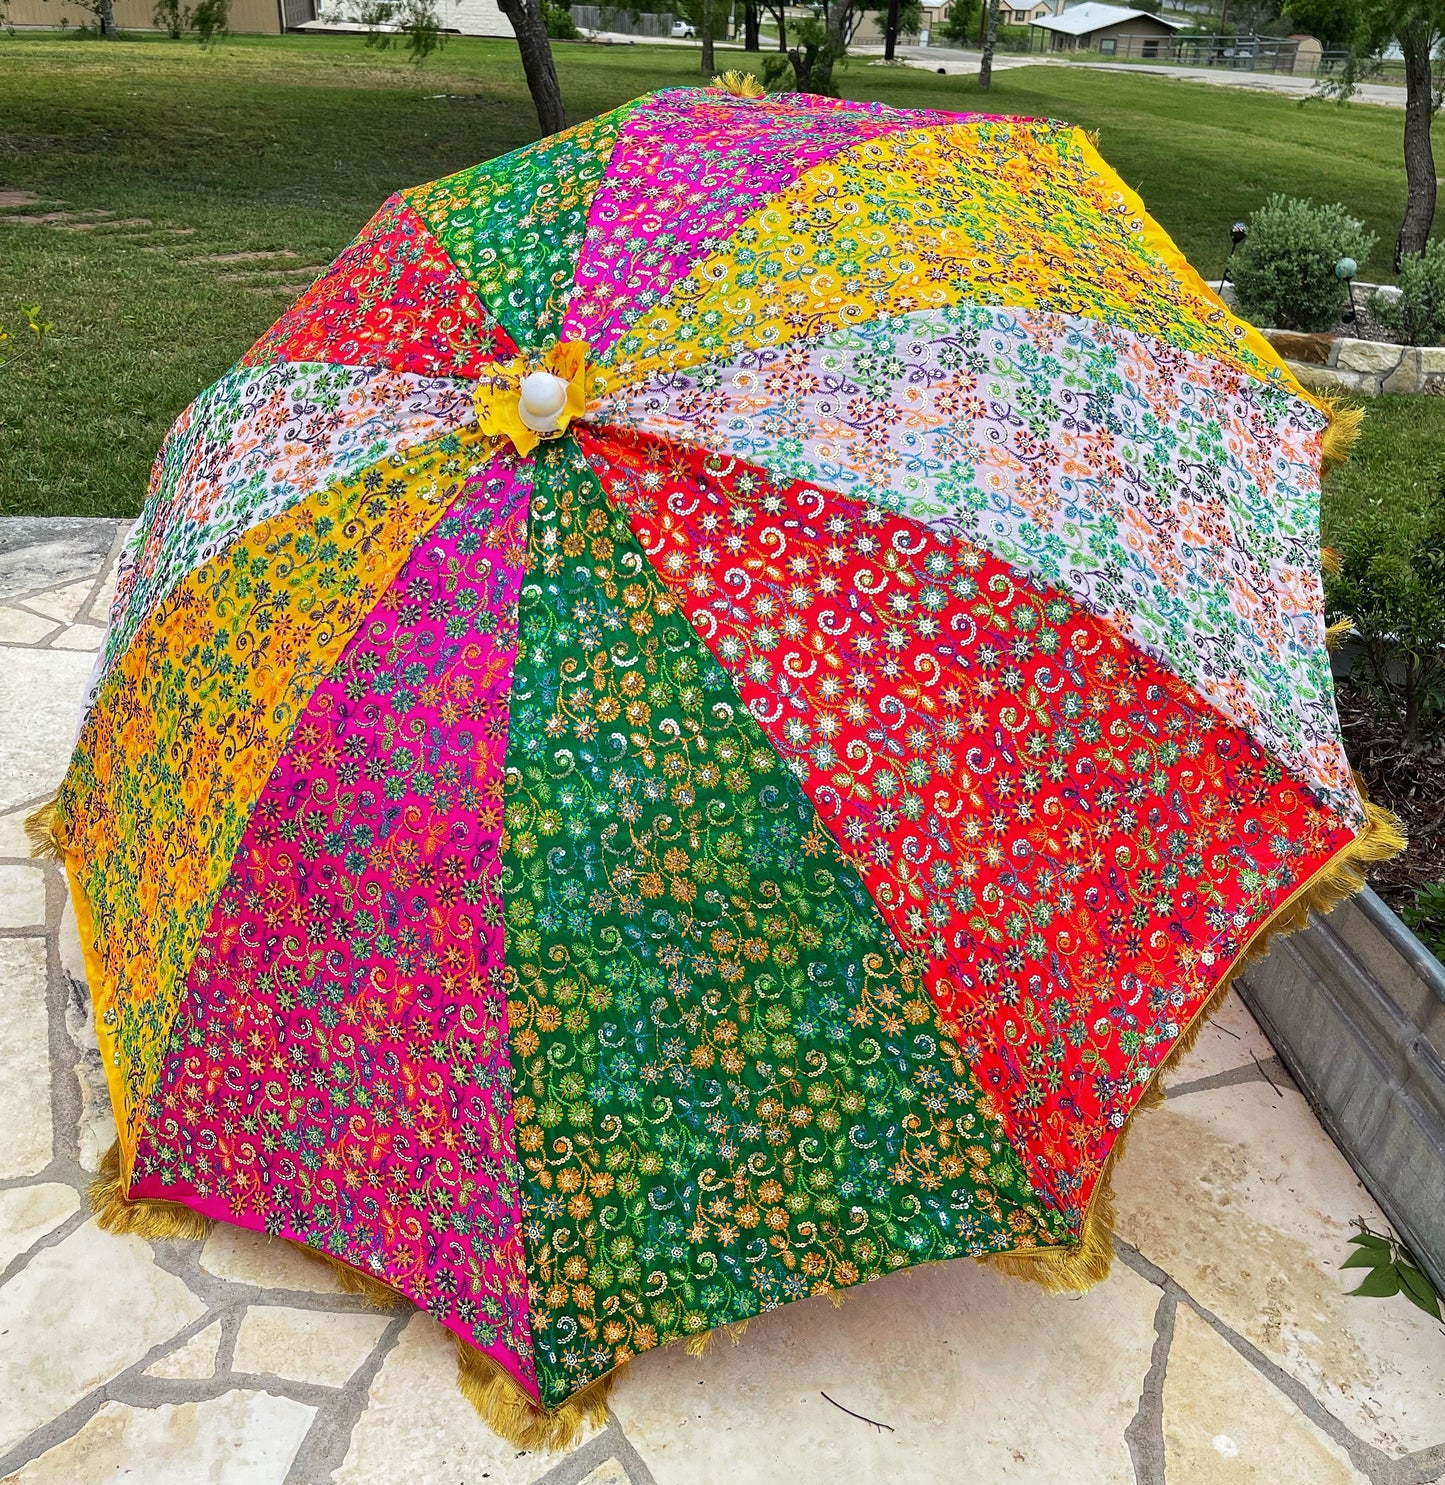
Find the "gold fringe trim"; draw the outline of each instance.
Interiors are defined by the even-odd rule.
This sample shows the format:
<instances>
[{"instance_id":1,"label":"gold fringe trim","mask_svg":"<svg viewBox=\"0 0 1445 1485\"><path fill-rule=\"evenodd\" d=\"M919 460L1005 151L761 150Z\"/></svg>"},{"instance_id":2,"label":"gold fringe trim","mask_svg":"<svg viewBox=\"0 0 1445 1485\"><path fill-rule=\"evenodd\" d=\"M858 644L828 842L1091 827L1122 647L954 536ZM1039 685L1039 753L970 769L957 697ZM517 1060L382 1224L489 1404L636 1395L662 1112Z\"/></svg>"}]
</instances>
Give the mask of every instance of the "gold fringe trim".
<instances>
[{"instance_id":1,"label":"gold fringe trim","mask_svg":"<svg viewBox=\"0 0 1445 1485\"><path fill-rule=\"evenodd\" d=\"M1330 422L1324 433L1322 443L1322 473L1327 473L1347 460L1360 434L1365 410L1361 407L1346 406L1334 398L1316 397L1330 416Z\"/></svg>"},{"instance_id":2,"label":"gold fringe trim","mask_svg":"<svg viewBox=\"0 0 1445 1485\"><path fill-rule=\"evenodd\" d=\"M515 1379L501 1365L457 1337L458 1387L488 1426L509 1443L522 1450L558 1450L568 1448L578 1440L585 1426L600 1426L607 1421L607 1402L618 1368L578 1391L555 1409L545 1409L525 1393Z\"/></svg>"},{"instance_id":3,"label":"gold fringe trim","mask_svg":"<svg viewBox=\"0 0 1445 1485\"><path fill-rule=\"evenodd\" d=\"M58 860L64 858L56 828L57 801L52 799L34 810L24 821L24 831L31 845L31 857Z\"/></svg>"},{"instance_id":4,"label":"gold fringe trim","mask_svg":"<svg viewBox=\"0 0 1445 1485\"><path fill-rule=\"evenodd\" d=\"M688 1355L699 1358L707 1351L717 1336L723 1331L727 1333L735 1345L741 1342L748 1328L749 1320L745 1319L690 1336L685 1343L685 1349Z\"/></svg>"},{"instance_id":5,"label":"gold fringe trim","mask_svg":"<svg viewBox=\"0 0 1445 1485\"><path fill-rule=\"evenodd\" d=\"M1083 1292L1108 1277L1112 1260L1115 1201L1112 1178L1138 1116L1163 1102L1162 1079L1192 1050L1205 1025L1223 1003L1238 972L1249 963L1263 957L1274 940L1306 927L1311 913L1324 914L1365 885L1362 866L1391 858L1406 847L1406 839L1398 819L1388 810L1369 802L1357 777L1366 816L1365 828L1266 919L1205 1001L1150 1080L1108 1154L1086 1212L1080 1240L1064 1247L991 1255L981 1260L1008 1276L1033 1281L1049 1293Z\"/></svg>"},{"instance_id":6,"label":"gold fringe trim","mask_svg":"<svg viewBox=\"0 0 1445 1485\"><path fill-rule=\"evenodd\" d=\"M112 1144L88 1190L90 1206L98 1224L102 1229L118 1235L133 1234L149 1239L204 1238L212 1226L210 1219L177 1202L150 1198L132 1199L127 1195L121 1171L120 1147L118 1142Z\"/></svg>"},{"instance_id":7,"label":"gold fringe trim","mask_svg":"<svg viewBox=\"0 0 1445 1485\"><path fill-rule=\"evenodd\" d=\"M753 74L730 69L715 77L713 83L714 88L724 91L734 96L750 99L761 99L765 94L764 87Z\"/></svg>"},{"instance_id":8,"label":"gold fringe trim","mask_svg":"<svg viewBox=\"0 0 1445 1485\"><path fill-rule=\"evenodd\" d=\"M384 1282L326 1253L295 1240L286 1239L287 1244L313 1263L329 1268L343 1290L357 1295L375 1308L388 1310L408 1302L405 1296Z\"/></svg>"},{"instance_id":9,"label":"gold fringe trim","mask_svg":"<svg viewBox=\"0 0 1445 1485\"><path fill-rule=\"evenodd\" d=\"M1332 576L1339 576L1342 572L1342 561L1339 553L1335 548L1325 546L1321 550L1321 567L1323 572Z\"/></svg>"},{"instance_id":10,"label":"gold fringe trim","mask_svg":"<svg viewBox=\"0 0 1445 1485\"><path fill-rule=\"evenodd\" d=\"M1328 651L1335 651L1344 642L1355 629L1355 624L1353 618L1345 617L1335 623L1326 627L1325 634L1325 646Z\"/></svg>"}]
</instances>

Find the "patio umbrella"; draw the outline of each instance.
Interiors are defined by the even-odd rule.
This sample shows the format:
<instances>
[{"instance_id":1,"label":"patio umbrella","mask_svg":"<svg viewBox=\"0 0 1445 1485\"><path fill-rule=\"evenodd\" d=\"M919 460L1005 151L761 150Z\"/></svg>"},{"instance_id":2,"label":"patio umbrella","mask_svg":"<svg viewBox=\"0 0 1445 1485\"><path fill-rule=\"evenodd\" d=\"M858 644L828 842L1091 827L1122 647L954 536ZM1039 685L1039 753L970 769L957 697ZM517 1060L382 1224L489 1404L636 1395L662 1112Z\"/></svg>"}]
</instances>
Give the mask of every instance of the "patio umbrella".
<instances>
[{"instance_id":1,"label":"patio umbrella","mask_svg":"<svg viewBox=\"0 0 1445 1485\"><path fill-rule=\"evenodd\" d=\"M168 1235L227 1221L303 1244L365 1290L421 1304L459 1339L464 1387L496 1426L526 1444L566 1439L635 1354L926 1261L972 1256L1059 1290L1097 1282L1109 1266L1110 1169L1130 1120L1247 953L1359 883L1358 865L1401 844L1390 819L1362 801L1341 747L1325 650L1317 511L1321 460L1342 453L1353 422L1301 388L1264 339L1229 313L1075 127L759 92L734 78L715 89L663 91L486 165L393 196L324 277L173 428L121 567L112 621L67 779L38 827L69 868L120 1137L95 1198L107 1226Z\"/></svg>"}]
</instances>

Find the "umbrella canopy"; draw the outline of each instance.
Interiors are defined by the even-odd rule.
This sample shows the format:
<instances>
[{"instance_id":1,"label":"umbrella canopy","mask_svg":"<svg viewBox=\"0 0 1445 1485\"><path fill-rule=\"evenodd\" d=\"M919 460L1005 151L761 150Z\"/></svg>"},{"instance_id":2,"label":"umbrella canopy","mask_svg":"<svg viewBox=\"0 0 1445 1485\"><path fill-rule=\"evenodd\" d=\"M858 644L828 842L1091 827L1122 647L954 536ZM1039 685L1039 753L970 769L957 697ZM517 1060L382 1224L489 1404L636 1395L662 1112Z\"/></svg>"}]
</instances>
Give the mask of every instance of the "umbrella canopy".
<instances>
[{"instance_id":1,"label":"umbrella canopy","mask_svg":"<svg viewBox=\"0 0 1445 1485\"><path fill-rule=\"evenodd\" d=\"M488 164L392 197L328 273L173 428L122 565L109 635L49 832L70 872L120 1138L96 1201L109 1226L178 1233L214 1218L284 1237L425 1308L459 1337L464 1384L495 1424L526 1442L564 1438L630 1356L927 1260L975 1256L1054 1287L1083 1287L1108 1271L1109 1164L1132 1115L1248 950L1360 881L1354 865L1399 843L1354 786L1336 726L1322 615L1318 513L1320 462L1351 430L1209 291L1079 130L1056 122L922 112L741 89L667 90Z\"/></svg>"}]
</instances>

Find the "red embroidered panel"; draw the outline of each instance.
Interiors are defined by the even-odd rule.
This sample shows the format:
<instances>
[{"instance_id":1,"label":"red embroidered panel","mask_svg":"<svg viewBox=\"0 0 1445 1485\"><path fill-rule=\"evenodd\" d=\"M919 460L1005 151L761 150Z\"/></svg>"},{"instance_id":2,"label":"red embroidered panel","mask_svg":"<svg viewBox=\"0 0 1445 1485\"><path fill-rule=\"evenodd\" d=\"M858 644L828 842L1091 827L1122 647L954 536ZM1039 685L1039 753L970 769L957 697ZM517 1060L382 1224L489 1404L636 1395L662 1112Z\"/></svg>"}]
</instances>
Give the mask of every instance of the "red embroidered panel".
<instances>
[{"instance_id":1,"label":"red embroidered panel","mask_svg":"<svg viewBox=\"0 0 1445 1485\"><path fill-rule=\"evenodd\" d=\"M866 503L802 484L774 485L759 468L644 438L583 428L583 444L611 497L866 882L902 945L916 956L932 995L1002 1117L1038 1189L1078 1226L1113 1139L1159 1064L1268 913L1351 838L1261 747L1105 622L978 548Z\"/></svg>"},{"instance_id":2,"label":"red embroidered panel","mask_svg":"<svg viewBox=\"0 0 1445 1485\"><path fill-rule=\"evenodd\" d=\"M322 278L318 279L242 359L243 366L276 360L351 365L376 364L424 375L474 377L485 363L516 353L510 337L497 325L420 217L398 196L392 196Z\"/></svg>"}]
</instances>

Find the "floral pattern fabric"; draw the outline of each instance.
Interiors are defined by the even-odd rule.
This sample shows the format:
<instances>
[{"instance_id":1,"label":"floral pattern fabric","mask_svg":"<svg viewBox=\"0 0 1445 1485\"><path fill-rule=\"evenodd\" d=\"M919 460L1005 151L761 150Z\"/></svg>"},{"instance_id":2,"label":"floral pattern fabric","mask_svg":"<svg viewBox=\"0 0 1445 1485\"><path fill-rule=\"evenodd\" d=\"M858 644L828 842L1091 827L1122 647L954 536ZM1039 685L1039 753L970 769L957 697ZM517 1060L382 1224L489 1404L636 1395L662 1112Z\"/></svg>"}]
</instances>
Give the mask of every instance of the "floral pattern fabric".
<instances>
[{"instance_id":1,"label":"floral pattern fabric","mask_svg":"<svg viewBox=\"0 0 1445 1485\"><path fill-rule=\"evenodd\" d=\"M234 370L197 399L171 432L156 461L147 499L120 561L109 629L91 695L116 657L128 647L145 618L185 575L218 555L233 539L336 481L392 455L474 423L473 403L467 383L369 367L283 362Z\"/></svg>"},{"instance_id":2,"label":"floral pattern fabric","mask_svg":"<svg viewBox=\"0 0 1445 1485\"><path fill-rule=\"evenodd\" d=\"M1194 354L1098 321L960 303L687 368L618 395L599 412L599 420L746 458L785 482L798 479L871 500L984 546L1008 563L1067 591L1121 628L1355 820L1360 807L1339 737L1324 646L1316 485L1323 416L1276 387Z\"/></svg>"},{"instance_id":3,"label":"floral pattern fabric","mask_svg":"<svg viewBox=\"0 0 1445 1485\"><path fill-rule=\"evenodd\" d=\"M648 1348L933 1259L1063 1250L1084 1234L1107 1160L1143 1089L1259 926L1362 830L1329 704L1315 548L1323 408L1205 286L1081 132L1057 123L697 89L654 94L508 156L394 196L298 305L175 424L120 571L111 627L54 822L83 927L127 1190L302 1242L407 1294L549 1408ZM566 433L537 406L503 405L529 374L564 369Z\"/></svg>"},{"instance_id":4,"label":"floral pattern fabric","mask_svg":"<svg viewBox=\"0 0 1445 1485\"><path fill-rule=\"evenodd\" d=\"M132 1196L180 1197L203 1212L312 1245L405 1293L534 1388L509 1091L500 869L503 775L529 471L500 459L484 467L408 559L305 708L257 801L190 967L183 1000L135 1157Z\"/></svg>"},{"instance_id":5,"label":"floral pattern fabric","mask_svg":"<svg viewBox=\"0 0 1445 1485\"><path fill-rule=\"evenodd\" d=\"M608 503L570 439L539 461L508 752L504 888L517 1133L532 1284L531 1317L543 1401L554 1403L639 1351L916 1262L1052 1242L1048 1222L959 1053L860 881L821 826L809 802Z\"/></svg>"},{"instance_id":6,"label":"floral pattern fabric","mask_svg":"<svg viewBox=\"0 0 1445 1485\"><path fill-rule=\"evenodd\" d=\"M599 356L642 311L652 307L693 265L711 260L744 218L813 165L854 143L890 128L917 127L918 120L907 115L859 115L851 109L824 115L809 107L776 102L761 116L752 101L719 94L699 106L694 90L662 93L629 117L619 133L607 178L592 201L585 247L575 271L576 289L560 339L585 339Z\"/></svg>"},{"instance_id":7,"label":"floral pattern fabric","mask_svg":"<svg viewBox=\"0 0 1445 1485\"><path fill-rule=\"evenodd\" d=\"M377 365L422 376L475 376L483 365L516 349L424 224L399 196L393 196L332 266L243 358L244 365L262 365L277 360L299 362L320 360L341 365Z\"/></svg>"},{"instance_id":8,"label":"floral pattern fabric","mask_svg":"<svg viewBox=\"0 0 1445 1485\"><path fill-rule=\"evenodd\" d=\"M295 719L415 545L460 490L466 464L460 448L443 440L425 452L393 458L326 489L239 537L222 555L192 571L152 612L108 674L83 728L57 802L60 838L86 897L104 982L90 987L124 1152L132 1152L139 1118L154 1087L188 968L252 810Z\"/></svg>"},{"instance_id":9,"label":"floral pattern fabric","mask_svg":"<svg viewBox=\"0 0 1445 1485\"><path fill-rule=\"evenodd\" d=\"M1034 120L983 121L890 132L860 143L809 171L738 226L725 253L691 271L653 312L640 318L606 355L610 390L735 350L769 346L963 301L1047 311L1104 321L1207 356L1298 392L1295 381L1264 338L1231 315L1156 228L1151 230L1135 198L1110 178L1080 130Z\"/></svg>"},{"instance_id":10,"label":"floral pattern fabric","mask_svg":"<svg viewBox=\"0 0 1445 1485\"><path fill-rule=\"evenodd\" d=\"M590 205L603 180L620 129L640 105L630 104L494 161L405 193L411 208L429 224L457 266L523 351L538 351L563 338L561 327L573 294L576 266L584 243Z\"/></svg>"},{"instance_id":11,"label":"floral pattern fabric","mask_svg":"<svg viewBox=\"0 0 1445 1485\"><path fill-rule=\"evenodd\" d=\"M1261 748L1105 623L985 552L867 504L798 484L780 486L738 461L719 474L701 453L683 456L661 441L593 437L588 451L614 500L627 505L636 537L846 851L902 945L921 963L925 983L983 1085L996 1098L1037 1187L1076 1233L1113 1138L1167 1052L1268 913L1350 838Z\"/></svg>"}]
</instances>

